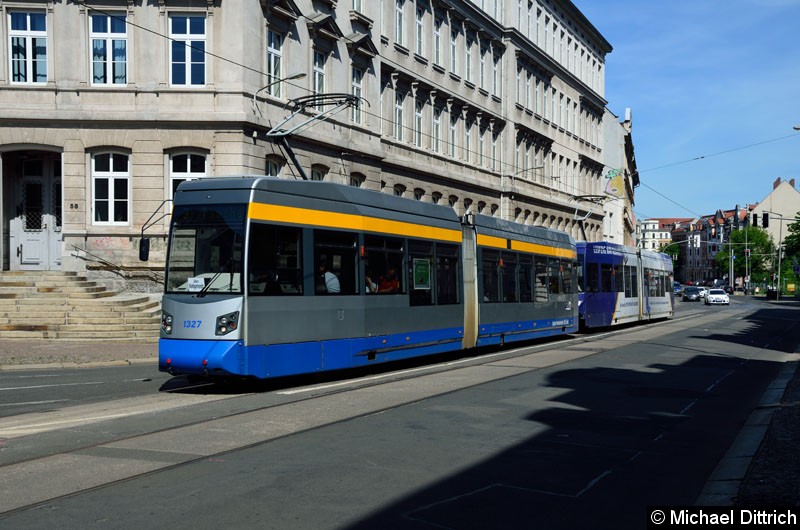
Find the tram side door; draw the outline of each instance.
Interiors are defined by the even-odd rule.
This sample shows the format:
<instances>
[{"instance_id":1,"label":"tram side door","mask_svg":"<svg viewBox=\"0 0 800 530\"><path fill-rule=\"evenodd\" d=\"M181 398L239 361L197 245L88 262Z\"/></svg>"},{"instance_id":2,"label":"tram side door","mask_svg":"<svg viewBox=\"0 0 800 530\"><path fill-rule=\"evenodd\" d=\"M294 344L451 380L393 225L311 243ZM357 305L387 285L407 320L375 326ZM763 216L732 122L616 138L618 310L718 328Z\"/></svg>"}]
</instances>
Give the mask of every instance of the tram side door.
<instances>
[{"instance_id":1,"label":"tram side door","mask_svg":"<svg viewBox=\"0 0 800 530\"><path fill-rule=\"evenodd\" d=\"M61 210L62 206L60 168L58 159L40 158L32 158L22 162L22 174L17 191L14 215L9 224L10 248L10 269L15 270L57 270L61 269L62 241Z\"/></svg>"}]
</instances>

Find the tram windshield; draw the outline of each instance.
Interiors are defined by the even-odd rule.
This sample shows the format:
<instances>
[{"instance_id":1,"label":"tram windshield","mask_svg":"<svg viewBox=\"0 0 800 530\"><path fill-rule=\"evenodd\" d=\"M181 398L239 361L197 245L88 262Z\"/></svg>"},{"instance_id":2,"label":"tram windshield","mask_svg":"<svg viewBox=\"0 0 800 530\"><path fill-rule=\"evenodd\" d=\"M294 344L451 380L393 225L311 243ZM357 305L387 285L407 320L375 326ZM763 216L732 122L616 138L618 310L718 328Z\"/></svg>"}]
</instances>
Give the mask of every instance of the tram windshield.
<instances>
[{"instance_id":1,"label":"tram windshield","mask_svg":"<svg viewBox=\"0 0 800 530\"><path fill-rule=\"evenodd\" d=\"M198 296L203 296L208 293L242 293L243 246L246 222L246 205L231 205L185 206L176 206L173 215L166 269L166 293L192 293Z\"/></svg>"}]
</instances>

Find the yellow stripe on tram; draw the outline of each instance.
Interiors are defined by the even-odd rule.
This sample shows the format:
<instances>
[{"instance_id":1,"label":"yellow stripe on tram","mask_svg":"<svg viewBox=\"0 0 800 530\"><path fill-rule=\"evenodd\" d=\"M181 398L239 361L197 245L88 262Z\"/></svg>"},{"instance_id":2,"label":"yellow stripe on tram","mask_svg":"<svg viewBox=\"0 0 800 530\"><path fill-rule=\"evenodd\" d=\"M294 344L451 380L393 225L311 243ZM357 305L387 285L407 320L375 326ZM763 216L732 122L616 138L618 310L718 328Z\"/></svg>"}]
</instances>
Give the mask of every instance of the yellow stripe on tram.
<instances>
[{"instance_id":1,"label":"yellow stripe on tram","mask_svg":"<svg viewBox=\"0 0 800 530\"><path fill-rule=\"evenodd\" d=\"M538 244L529 243L520 241L512 240L511 243L511 249L536 254L542 254L551 256L572 259L577 259L577 254L576 250L567 248L561 248Z\"/></svg>"},{"instance_id":2,"label":"yellow stripe on tram","mask_svg":"<svg viewBox=\"0 0 800 530\"><path fill-rule=\"evenodd\" d=\"M248 217L255 220L308 225L326 228L345 229L381 233L401 236L414 237L459 243L462 239L461 231L365 216L261 203L250 203Z\"/></svg>"},{"instance_id":3,"label":"yellow stripe on tram","mask_svg":"<svg viewBox=\"0 0 800 530\"><path fill-rule=\"evenodd\" d=\"M478 234L477 239L477 245L502 249L509 249L508 243L510 240L510 249L535 254L572 259L577 259L577 254L576 250L565 248L561 248L545 245L525 242L482 234Z\"/></svg>"},{"instance_id":4,"label":"yellow stripe on tram","mask_svg":"<svg viewBox=\"0 0 800 530\"><path fill-rule=\"evenodd\" d=\"M503 249L508 249L507 239L493 236L489 236L484 234L477 234L477 245L481 246L485 246Z\"/></svg>"}]
</instances>

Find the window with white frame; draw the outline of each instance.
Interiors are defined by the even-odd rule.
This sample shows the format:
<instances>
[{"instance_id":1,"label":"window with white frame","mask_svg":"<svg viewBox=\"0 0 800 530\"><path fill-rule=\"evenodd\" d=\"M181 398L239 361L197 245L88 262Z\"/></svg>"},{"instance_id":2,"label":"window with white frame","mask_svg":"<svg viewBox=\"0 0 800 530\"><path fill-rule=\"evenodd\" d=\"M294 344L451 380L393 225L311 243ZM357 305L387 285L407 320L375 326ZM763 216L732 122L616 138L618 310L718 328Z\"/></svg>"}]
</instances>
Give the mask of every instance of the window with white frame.
<instances>
[{"instance_id":1,"label":"window with white frame","mask_svg":"<svg viewBox=\"0 0 800 530\"><path fill-rule=\"evenodd\" d=\"M326 177L329 172L329 167L319 164L313 164L311 170L311 174L310 179L313 181L324 181Z\"/></svg>"},{"instance_id":2,"label":"window with white frame","mask_svg":"<svg viewBox=\"0 0 800 530\"><path fill-rule=\"evenodd\" d=\"M440 108L434 107L432 115L432 142L431 149L438 154L441 150L441 115L442 111Z\"/></svg>"},{"instance_id":3,"label":"window with white frame","mask_svg":"<svg viewBox=\"0 0 800 530\"><path fill-rule=\"evenodd\" d=\"M468 119L464 125L464 150L463 148L464 156L464 160L468 162L471 160L471 136L472 124Z\"/></svg>"},{"instance_id":4,"label":"window with white frame","mask_svg":"<svg viewBox=\"0 0 800 530\"><path fill-rule=\"evenodd\" d=\"M13 11L8 13L8 19L9 29L11 82L17 84L38 84L47 82L47 57L48 45L46 21L46 14L42 12L19 12Z\"/></svg>"},{"instance_id":5,"label":"window with white frame","mask_svg":"<svg viewBox=\"0 0 800 530\"><path fill-rule=\"evenodd\" d=\"M483 166L484 162L485 135L486 129L480 129L478 133L477 162L479 166Z\"/></svg>"},{"instance_id":6,"label":"window with white frame","mask_svg":"<svg viewBox=\"0 0 800 530\"><path fill-rule=\"evenodd\" d=\"M91 25L90 32L92 60L92 84L100 85L127 84L127 29L126 18L124 14L112 15L92 13L90 17Z\"/></svg>"},{"instance_id":7,"label":"window with white frame","mask_svg":"<svg viewBox=\"0 0 800 530\"><path fill-rule=\"evenodd\" d=\"M424 7L418 5L416 9L415 28L415 51L419 56L424 56Z\"/></svg>"},{"instance_id":8,"label":"window with white frame","mask_svg":"<svg viewBox=\"0 0 800 530\"><path fill-rule=\"evenodd\" d=\"M457 151L457 131L458 115L453 111L450 116L449 133L449 156L455 159Z\"/></svg>"},{"instance_id":9,"label":"window with white frame","mask_svg":"<svg viewBox=\"0 0 800 530\"><path fill-rule=\"evenodd\" d=\"M269 29L268 34L267 59L267 74L268 86L267 90L270 95L277 98L282 97L282 84L279 80L283 78L283 62L282 58L283 52L284 34Z\"/></svg>"},{"instance_id":10,"label":"window with white frame","mask_svg":"<svg viewBox=\"0 0 800 530\"><path fill-rule=\"evenodd\" d=\"M180 183L187 180L193 180L205 177L207 174L206 162L207 158L204 154L186 153L174 154L170 156L170 172L171 192L173 197Z\"/></svg>"},{"instance_id":11,"label":"window with white frame","mask_svg":"<svg viewBox=\"0 0 800 530\"><path fill-rule=\"evenodd\" d=\"M404 0L395 0L395 39L396 43L400 45L404 45L404 20L403 16Z\"/></svg>"},{"instance_id":12,"label":"window with white frame","mask_svg":"<svg viewBox=\"0 0 800 530\"><path fill-rule=\"evenodd\" d=\"M499 170L500 166L500 162L498 150L498 146L500 137L499 132L492 132L492 143L491 147L492 151L492 170Z\"/></svg>"},{"instance_id":13,"label":"window with white frame","mask_svg":"<svg viewBox=\"0 0 800 530\"><path fill-rule=\"evenodd\" d=\"M94 216L93 220L95 225L128 225L130 205L129 196L129 184L130 176L129 155L118 153L99 153L92 156L91 164L92 178L92 189Z\"/></svg>"},{"instance_id":14,"label":"window with white frame","mask_svg":"<svg viewBox=\"0 0 800 530\"><path fill-rule=\"evenodd\" d=\"M433 60L434 64L438 65L442 65L442 35L441 33L443 22L442 18L438 17L434 20L433 43Z\"/></svg>"},{"instance_id":15,"label":"window with white frame","mask_svg":"<svg viewBox=\"0 0 800 530\"><path fill-rule=\"evenodd\" d=\"M170 74L170 84L174 86L198 86L206 84L206 19L204 15L170 15L169 20L170 58L171 69Z\"/></svg>"},{"instance_id":16,"label":"window with white frame","mask_svg":"<svg viewBox=\"0 0 800 530\"><path fill-rule=\"evenodd\" d=\"M455 29L451 30L450 47L450 71L455 74L458 74L457 63L458 34L458 30Z\"/></svg>"},{"instance_id":17,"label":"window with white frame","mask_svg":"<svg viewBox=\"0 0 800 530\"><path fill-rule=\"evenodd\" d=\"M424 99L417 99L415 103L414 124L414 144L418 147L422 147L423 140L423 123Z\"/></svg>"},{"instance_id":18,"label":"window with white frame","mask_svg":"<svg viewBox=\"0 0 800 530\"><path fill-rule=\"evenodd\" d=\"M319 50L315 49L313 53L312 80L312 90L314 94L324 94L326 90L326 70L327 54ZM317 110L323 110L322 106L318 106Z\"/></svg>"},{"instance_id":19,"label":"window with white frame","mask_svg":"<svg viewBox=\"0 0 800 530\"><path fill-rule=\"evenodd\" d=\"M394 126L394 136L396 140L403 141L403 115L405 94L398 90L396 90L395 97Z\"/></svg>"},{"instance_id":20,"label":"window with white frame","mask_svg":"<svg viewBox=\"0 0 800 530\"><path fill-rule=\"evenodd\" d=\"M279 177L284 163L283 160L276 158L266 158L266 165L265 170L267 176L275 177Z\"/></svg>"},{"instance_id":21,"label":"window with white frame","mask_svg":"<svg viewBox=\"0 0 800 530\"><path fill-rule=\"evenodd\" d=\"M350 177L350 186L353 187L359 188L363 187L366 181L366 176L360 173L352 173Z\"/></svg>"},{"instance_id":22,"label":"window with white frame","mask_svg":"<svg viewBox=\"0 0 800 530\"><path fill-rule=\"evenodd\" d=\"M533 75L531 72L526 70L525 75L525 97L524 104L525 108L531 110L531 100L530 102L531 94L531 86ZM534 109L535 107L535 99L534 101Z\"/></svg>"},{"instance_id":23,"label":"window with white frame","mask_svg":"<svg viewBox=\"0 0 800 530\"><path fill-rule=\"evenodd\" d=\"M484 46L480 48L479 65L479 78L478 82L481 89L486 89L486 79L487 75L486 68L486 60L487 50Z\"/></svg>"},{"instance_id":24,"label":"window with white frame","mask_svg":"<svg viewBox=\"0 0 800 530\"><path fill-rule=\"evenodd\" d=\"M492 94L496 96L500 95L501 86L500 85L502 78L500 74L500 60L501 60L499 56L493 55L492 58L493 61L492 66Z\"/></svg>"},{"instance_id":25,"label":"window with white frame","mask_svg":"<svg viewBox=\"0 0 800 530\"><path fill-rule=\"evenodd\" d=\"M465 80L472 83L472 43L470 39L466 37L465 44Z\"/></svg>"},{"instance_id":26,"label":"window with white frame","mask_svg":"<svg viewBox=\"0 0 800 530\"><path fill-rule=\"evenodd\" d=\"M354 124L362 124L363 118L362 114L361 99L363 92L364 69L354 65L351 69L351 92L353 96L359 98L352 107L352 111L351 118Z\"/></svg>"},{"instance_id":27,"label":"window with white frame","mask_svg":"<svg viewBox=\"0 0 800 530\"><path fill-rule=\"evenodd\" d=\"M362 4L362 0L352 0L352 7L353 11L362 12L363 7Z\"/></svg>"}]
</instances>

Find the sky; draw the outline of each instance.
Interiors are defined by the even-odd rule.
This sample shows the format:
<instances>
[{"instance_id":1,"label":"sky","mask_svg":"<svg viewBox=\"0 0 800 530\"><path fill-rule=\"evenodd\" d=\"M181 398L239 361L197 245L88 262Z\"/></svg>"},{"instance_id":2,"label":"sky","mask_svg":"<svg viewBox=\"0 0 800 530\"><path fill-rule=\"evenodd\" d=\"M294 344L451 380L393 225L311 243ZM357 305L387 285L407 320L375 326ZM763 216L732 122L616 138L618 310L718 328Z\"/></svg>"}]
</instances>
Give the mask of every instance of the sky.
<instances>
[{"instance_id":1,"label":"sky","mask_svg":"<svg viewBox=\"0 0 800 530\"><path fill-rule=\"evenodd\" d=\"M622 119L628 107L632 114L632 139L641 185L635 189L634 212L638 218L695 217L759 202L771 193L775 179L794 180L800 190L800 132L792 128L800 125L800 0L571 0L614 49L606 56L605 95L608 109Z\"/></svg>"}]
</instances>

